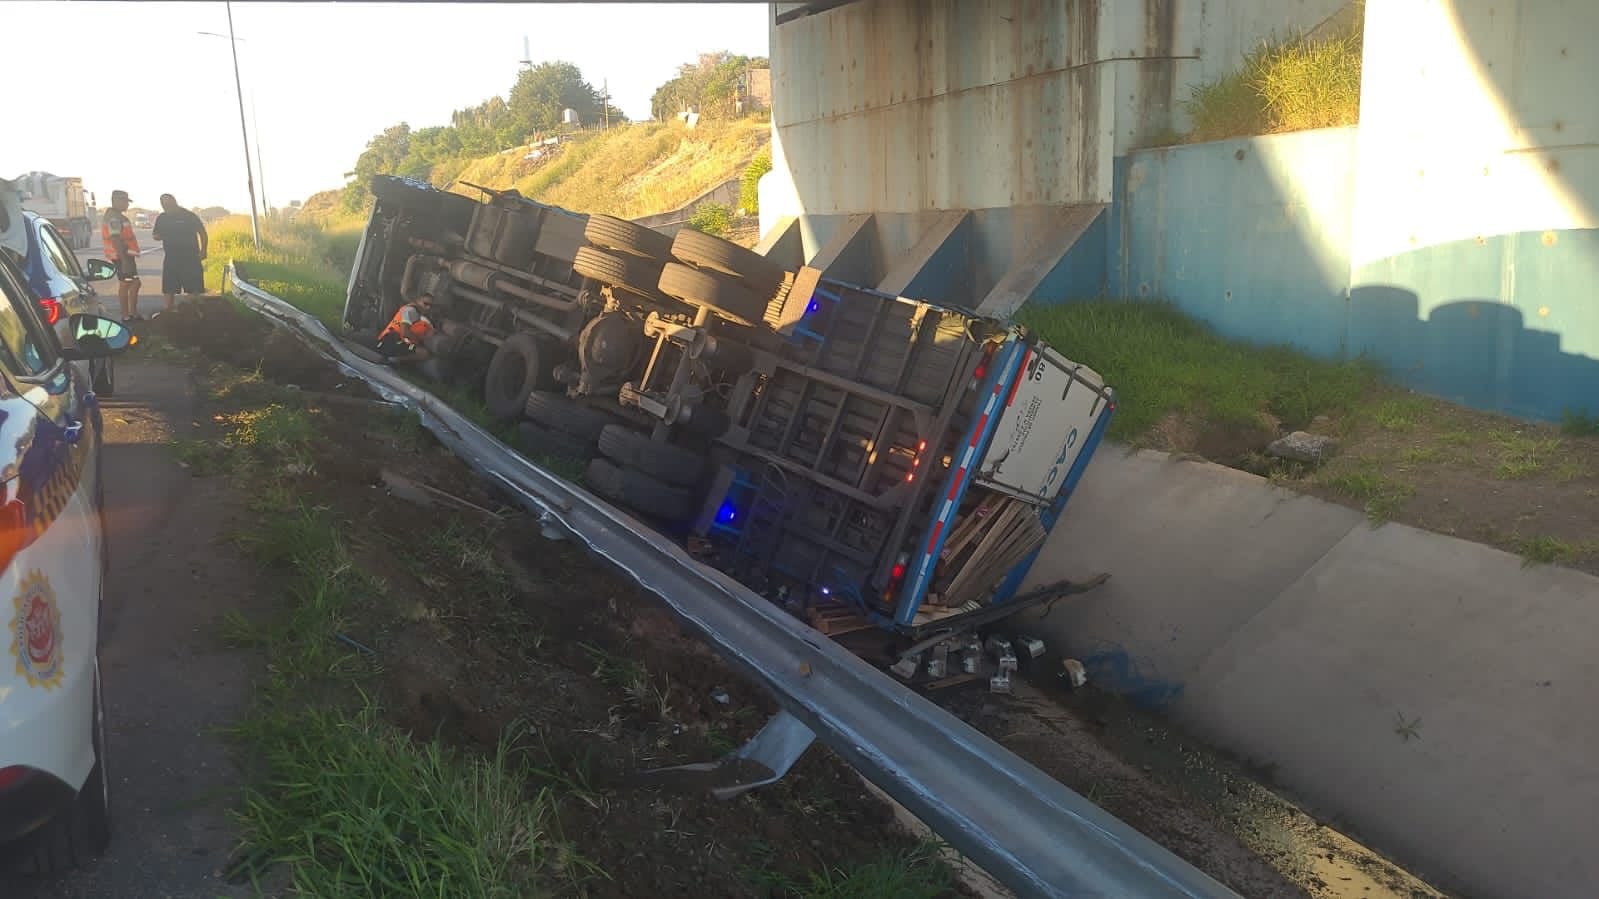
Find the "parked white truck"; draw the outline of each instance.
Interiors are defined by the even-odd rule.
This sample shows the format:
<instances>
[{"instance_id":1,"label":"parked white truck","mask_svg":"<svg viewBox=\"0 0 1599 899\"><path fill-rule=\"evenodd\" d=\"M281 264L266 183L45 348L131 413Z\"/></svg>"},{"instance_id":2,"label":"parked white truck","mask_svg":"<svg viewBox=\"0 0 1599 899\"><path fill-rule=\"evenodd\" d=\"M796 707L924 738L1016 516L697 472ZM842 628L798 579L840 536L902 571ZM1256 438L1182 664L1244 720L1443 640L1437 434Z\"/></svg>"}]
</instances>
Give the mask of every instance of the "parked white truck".
<instances>
[{"instance_id":1,"label":"parked white truck","mask_svg":"<svg viewBox=\"0 0 1599 899\"><path fill-rule=\"evenodd\" d=\"M85 192L81 178L57 176L47 172L35 171L17 177L16 182L21 189L23 208L48 219L64 237L70 241L74 249L88 249L93 242L98 225L94 194Z\"/></svg>"}]
</instances>

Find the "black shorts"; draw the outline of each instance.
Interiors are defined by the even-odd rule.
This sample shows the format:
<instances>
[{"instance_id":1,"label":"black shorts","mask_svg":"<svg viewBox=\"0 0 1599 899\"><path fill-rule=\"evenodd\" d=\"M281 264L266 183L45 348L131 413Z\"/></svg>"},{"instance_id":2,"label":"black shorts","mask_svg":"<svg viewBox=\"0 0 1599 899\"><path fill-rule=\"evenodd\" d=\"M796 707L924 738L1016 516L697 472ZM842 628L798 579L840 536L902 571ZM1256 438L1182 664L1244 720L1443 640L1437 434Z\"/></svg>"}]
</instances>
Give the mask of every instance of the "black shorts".
<instances>
[{"instance_id":1,"label":"black shorts","mask_svg":"<svg viewBox=\"0 0 1599 899\"><path fill-rule=\"evenodd\" d=\"M137 260L129 256L121 256L115 262L116 275L119 280L128 281L139 280Z\"/></svg>"},{"instance_id":2,"label":"black shorts","mask_svg":"<svg viewBox=\"0 0 1599 899\"><path fill-rule=\"evenodd\" d=\"M162 271L162 293L166 295L175 295L181 293L186 293L191 295L204 293L203 280L203 265L199 257L185 258L168 256L164 259Z\"/></svg>"},{"instance_id":3,"label":"black shorts","mask_svg":"<svg viewBox=\"0 0 1599 899\"><path fill-rule=\"evenodd\" d=\"M387 358L395 358L414 354L417 346L393 333L389 333L380 338L376 348L378 353Z\"/></svg>"}]
</instances>

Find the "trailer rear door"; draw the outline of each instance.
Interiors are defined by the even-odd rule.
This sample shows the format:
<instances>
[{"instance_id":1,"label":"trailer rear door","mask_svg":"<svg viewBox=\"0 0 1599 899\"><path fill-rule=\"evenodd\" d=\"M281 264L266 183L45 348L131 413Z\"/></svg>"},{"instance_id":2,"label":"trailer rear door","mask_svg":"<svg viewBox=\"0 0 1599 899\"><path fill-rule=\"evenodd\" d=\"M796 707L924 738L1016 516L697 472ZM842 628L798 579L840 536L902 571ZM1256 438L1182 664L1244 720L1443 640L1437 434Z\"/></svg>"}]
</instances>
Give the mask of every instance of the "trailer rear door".
<instances>
[{"instance_id":1,"label":"trailer rear door","mask_svg":"<svg viewBox=\"0 0 1599 899\"><path fill-rule=\"evenodd\" d=\"M1069 360L1048 346L1038 342L1031 347L979 470L978 484L1040 505L1053 501L1097 420L1111 410L1111 395L1102 378L1093 370Z\"/></svg>"}]
</instances>

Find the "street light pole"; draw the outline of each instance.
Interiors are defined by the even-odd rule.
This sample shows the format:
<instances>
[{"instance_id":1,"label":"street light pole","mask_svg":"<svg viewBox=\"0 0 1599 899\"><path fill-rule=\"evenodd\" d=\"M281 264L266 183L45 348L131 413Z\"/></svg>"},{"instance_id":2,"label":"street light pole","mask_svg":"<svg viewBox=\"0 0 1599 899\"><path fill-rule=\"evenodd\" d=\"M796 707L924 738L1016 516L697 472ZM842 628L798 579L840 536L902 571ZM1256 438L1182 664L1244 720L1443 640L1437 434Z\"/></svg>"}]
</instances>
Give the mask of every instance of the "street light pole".
<instances>
[{"instance_id":1,"label":"street light pole","mask_svg":"<svg viewBox=\"0 0 1599 899\"><path fill-rule=\"evenodd\" d=\"M245 107L237 57L237 40L234 36L233 21L231 13L231 2L225 2L229 27L230 48L232 55L240 117L247 177L247 184L250 196L252 237L254 245L258 250L260 246L260 238L253 169L250 158L249 137L245 114Z\"/></svg>"}]
</instances>

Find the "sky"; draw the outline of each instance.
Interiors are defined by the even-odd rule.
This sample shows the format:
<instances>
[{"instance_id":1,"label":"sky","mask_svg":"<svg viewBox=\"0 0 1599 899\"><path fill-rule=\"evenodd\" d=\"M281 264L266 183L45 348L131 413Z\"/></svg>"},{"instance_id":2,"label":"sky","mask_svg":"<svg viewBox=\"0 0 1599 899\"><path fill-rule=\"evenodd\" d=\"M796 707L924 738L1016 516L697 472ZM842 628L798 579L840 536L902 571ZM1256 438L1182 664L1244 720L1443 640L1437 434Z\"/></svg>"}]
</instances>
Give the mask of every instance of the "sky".
<instances>
[{"instance_id":1,"label":"sky","mask_svg":"<svg viewBox=\"0 0 1599 899\"><path fill-rule=\"evenodd\" d=\"M612 102L632 119L648 119L651 93L702 51L768 56L768 8L765 3L429 4L234 2L233 17L253 161L258 123L261 163L256 182L274 207L341 184L368 140L384 128L404 120L414 128L448 123L450 112L508 92L519 70L526 36L534 62L564 60L576 64L596 87L608 79ZM6 39L2 57L9 72L49 72L34 88L69 100L58 106L41 96L31 115L55 114L62 121L0 127L0 178L37 170L81 178L103 208L113 188L129 190L135 206L156 209L159 193L172 193L186 207L220 205L239 212L249 207L239 109L227 39L195 32L228 33L227 8L217 3L55 2L0 3ZM81 64L67 65L61 53L73 43L41 36L80 34Z\"/></svg>"}]
</instances>

